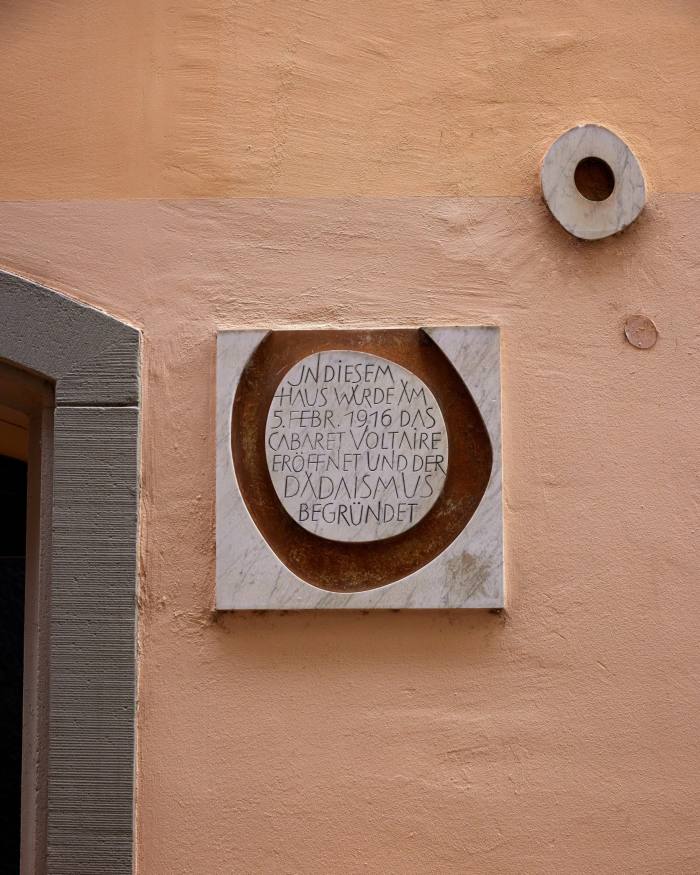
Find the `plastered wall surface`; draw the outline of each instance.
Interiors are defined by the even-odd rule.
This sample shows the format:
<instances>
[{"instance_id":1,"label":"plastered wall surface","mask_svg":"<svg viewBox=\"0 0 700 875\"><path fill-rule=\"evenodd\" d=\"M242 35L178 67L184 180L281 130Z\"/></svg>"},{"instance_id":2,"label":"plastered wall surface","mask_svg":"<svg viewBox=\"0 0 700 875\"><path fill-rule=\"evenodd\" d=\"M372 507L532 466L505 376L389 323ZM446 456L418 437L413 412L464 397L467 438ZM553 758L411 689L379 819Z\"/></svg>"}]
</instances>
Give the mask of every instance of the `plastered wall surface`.
<instances>
[{"instance_id":1,"label":"plastered wall surface","mask_svg":"<svg viewBox=\"0 0 700 875\"><path fill-rule=\"evenodd\" d=\"M239 873L695 873L700 866L699 801L698 552L700 203L696 156L698 10L692 2L611 4L378 2L370 4L270 3L125 4L118 14L104 3L9 4L5 24L15 34L2 60L11 122L1 147L0 264L138 325L144 331L140 569L137 855L140 875ZM503 405L507 612L214 614L214 374L216 329L267 326L472 324L502 325ZM551 219L536 190L538 160L558 132L587 119L611 125L636 149L650 182L650 205L626 234L590 245L574 241ZM623 320L637 311L654 318L661 336L652 351L638 351L624 341Z\"/></svg>"},{"instance_id":2,"label":"plastered wall surface","mask_svg":"<svg viewBox=\"0 0 700 875\"><path fill-rule=\"evenodd\" d=\"M590 247L575 242L552 222L543 206L527 199L259 200L140 203L5 204L0 213L0 243L8 263L130 317L145 328L144 382L138 830L141 872L571 871L692 872L697 864L697 577L696 508L698 332L696 230L700 224L700 205L693 196L658 199L628 234ZM507 613L214 615L214 330L219 325L283 323L430 322L439 308L445 322L495 321L503 326ZM624 315L641 308L656 320L662 337L648 354L634 349L621 337Z\"/></svg>"},{"instance_id":3,"label":"plastered wall surface","mask_svg":"<svg viewBox=\"0 0 700 875\"><path fill-rule=\"evenodd\" d=\"M2 13L4 48L0 61L4 116L12 119L0 143L0 172L4 198L371 195L523 195L533 190L542 153L562 128L591 120L621 131L639 156L656 190L667 193L700 189L700 169L694 157L700 147L700 68L692 45L700 22L700 6L693 0L638 0L634 2L533 0L236 0L76 0L7 0Z\"/></svg>"}]
</instances>

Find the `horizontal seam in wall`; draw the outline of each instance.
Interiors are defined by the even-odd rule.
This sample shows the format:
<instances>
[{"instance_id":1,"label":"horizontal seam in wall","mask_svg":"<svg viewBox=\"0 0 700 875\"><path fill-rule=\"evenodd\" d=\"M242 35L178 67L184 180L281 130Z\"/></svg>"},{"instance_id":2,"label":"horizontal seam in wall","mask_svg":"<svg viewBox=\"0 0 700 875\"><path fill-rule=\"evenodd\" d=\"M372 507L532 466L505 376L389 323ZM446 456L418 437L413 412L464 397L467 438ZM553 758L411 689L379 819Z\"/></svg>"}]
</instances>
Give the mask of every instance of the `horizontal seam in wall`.
<instances>
[{"instance_id":1,"label":"horizontal seam in wall","mask_svg":"<svg viewBox=\"0 0 700 875\"><path fill-rule=\"evenodd\" d=\"M370 200L395 201L402 200L502 200L526 202L543 202L541 190L536 189L528 193L421 193L398 193L359 194L350 192L327 194L256 194L242 195L226 194L186 196L182 195L141 197L135 196L71 198L0 199L0 206L31 207L37 205L69 206L76 205L133 203L164 205L182 203L200 203L250 201L272 202L287 201L307 202L332 200L354 202ZM120 315L116 316L103 305L92 303L87 304L75 296L76 290L67 289L60 292L73 301L90 307L140 333L144 328ZM700 189L681 191L658 190L649 185L647 191L650 200L656 197L665 198L700 198ZM22 276L14 266L0 265L0 270L18 278L41 284L40 280Z\"/></svg>"}]
</instances>

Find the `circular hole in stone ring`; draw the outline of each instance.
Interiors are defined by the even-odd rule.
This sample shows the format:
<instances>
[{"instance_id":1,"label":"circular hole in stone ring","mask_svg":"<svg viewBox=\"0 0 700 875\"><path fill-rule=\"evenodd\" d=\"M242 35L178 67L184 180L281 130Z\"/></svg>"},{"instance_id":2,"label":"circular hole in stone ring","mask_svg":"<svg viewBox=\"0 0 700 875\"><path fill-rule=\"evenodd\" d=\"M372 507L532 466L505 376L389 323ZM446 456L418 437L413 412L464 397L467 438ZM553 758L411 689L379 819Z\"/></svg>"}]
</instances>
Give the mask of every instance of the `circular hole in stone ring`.
<instances>
[{"instance_id":1,"label":"circular hole in stone ring","mask_svg":"<svg viewBox=\"0 0 700 875\"><path fill-rule=\"evenodd\" d=\"M594 156L588 156L579 161L574 171L574 180L576 188L583 197L590 201L599 202L607 200L613 193L615 186L615 176L608 163L601 158Z\"/></svg>"}]
</instances>

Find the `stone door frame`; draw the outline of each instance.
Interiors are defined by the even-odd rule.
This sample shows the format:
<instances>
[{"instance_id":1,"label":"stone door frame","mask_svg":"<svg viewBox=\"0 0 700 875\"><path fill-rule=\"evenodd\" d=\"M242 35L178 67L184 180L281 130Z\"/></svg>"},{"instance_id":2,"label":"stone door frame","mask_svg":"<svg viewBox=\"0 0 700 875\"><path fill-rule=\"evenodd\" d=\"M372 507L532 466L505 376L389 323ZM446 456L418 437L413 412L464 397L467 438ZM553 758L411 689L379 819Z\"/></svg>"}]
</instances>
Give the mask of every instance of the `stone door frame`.
<instances>
[{"instance_id":1,"label":"stone door frame","mask_svg":"<svg viewBox=\"0 0 700 875\"><path fill-rule=\"evenodd\" d=\"M34 692L25 693L25 728L35 736L24 743L34 762L23 771L23 871L53 875L92 873L127 874L133 871L134 771L135 758L139 376L140 333L135 328L47 288L0 271L0 353L6 379L11 369L19 375L14 399L32 415L30 463L39 474L30 485L27 628L31 653L25 650L25 673Z\"/></svg>"}]
</instances>

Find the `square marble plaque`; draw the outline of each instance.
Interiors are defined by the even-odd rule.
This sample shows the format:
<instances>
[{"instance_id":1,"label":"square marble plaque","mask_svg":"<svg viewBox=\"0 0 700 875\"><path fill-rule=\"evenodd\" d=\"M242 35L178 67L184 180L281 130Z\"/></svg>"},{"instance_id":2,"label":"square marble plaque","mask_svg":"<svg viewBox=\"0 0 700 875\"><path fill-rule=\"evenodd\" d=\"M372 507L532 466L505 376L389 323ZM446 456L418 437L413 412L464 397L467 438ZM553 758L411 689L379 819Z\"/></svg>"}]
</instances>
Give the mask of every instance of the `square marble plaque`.
<instances>
[{"instance_id":1,"label":"square marble plaque","mask_svg":"<svg viewBox=\"0 0 700 875\"><path fill-rule=\"evenodd\" d=\"M299 609L499 608L504 606L502 521L499 328L491 326L423 328L424 333L452 365L442 367L443 379L462 381L479 412L485 443L490 446L490 466L483 476L481 491L470 499L475 507L465 525L452 532L440 519L449 519L445 507L460 504L451 498L473 481L460 475L478 429L468 425L453 402L436 414L430 378L414 376L412 367L389 354L370 354L343 342L340 331L317 349L307 343L307 356L292 354L285 368L265 350L272 336L265 330L221 331L217 342L217 397L216 606L218 610ZM390 471L382 476L366 471L377 464L377 452L337 453L334 442L346 440L346 451L371 435L387 448L380 458L390 466L399 440L404 442L399 467L424 473L402 476L409 494L384 501L362 500L363 473L368 497L375 498L390 478ZM432 558L414 570L402 571L420 539L439 543L430 528L449 538ZM371 588L356 589L363 563L379 574L401 577ZM281 453L291 434L307 438L305 456ZM243 413L232 418L239 385L250 394ZM355 482L355 501L332 497L347 483ZM353 336L384 338L401 330L378 329ZM323 338L324 331L298 332L288 336ZM433 503L449 474L442 505ZM342 457L353 475L336 473ZM363 404L350 402L347 389L359 399L364 386ZM299 503L305 477L311 491ZM295 459L307 467L301 473L291 467ZM319 473L330 458L336 469ZM318 575L321 582L310 583L304 577ZM303 552L312 557L304 572ZM386 361L393 365L387 378ZM324 408L316 413L315 400Z\"/></svg>"}]
</instances>

